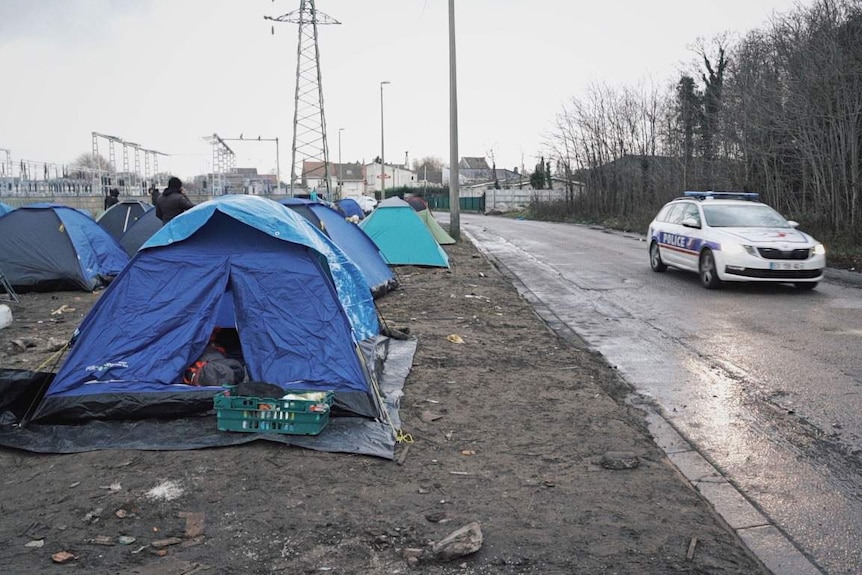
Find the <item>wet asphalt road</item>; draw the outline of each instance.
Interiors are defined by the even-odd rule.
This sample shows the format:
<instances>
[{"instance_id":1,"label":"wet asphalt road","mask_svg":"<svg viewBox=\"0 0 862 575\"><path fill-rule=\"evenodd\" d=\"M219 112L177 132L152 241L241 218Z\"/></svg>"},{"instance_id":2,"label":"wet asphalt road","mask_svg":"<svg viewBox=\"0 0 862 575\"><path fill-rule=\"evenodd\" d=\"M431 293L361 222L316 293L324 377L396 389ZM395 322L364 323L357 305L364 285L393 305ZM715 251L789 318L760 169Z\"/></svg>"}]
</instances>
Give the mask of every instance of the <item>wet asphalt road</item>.
<instances>
[{"instance_id":1,"label":"wet asphalt road","mask_svg":"<svg viewBox=\"0 0 862 575\"><path fill-rule=\"evenodd\" d=\"M819 569L829 575L862 573L862 291L862 283L829 279L810 292L799 292L789 285L730 284L719 292L702 289L696 275L670 269L661 275L650 270L646 243L637 235L613 233L581 226L461 214L461 228L594 349L600 351L638 392L654 400L667 419ZM434 214L447 226L448 214Z\"/></svg>"}]
</instances>

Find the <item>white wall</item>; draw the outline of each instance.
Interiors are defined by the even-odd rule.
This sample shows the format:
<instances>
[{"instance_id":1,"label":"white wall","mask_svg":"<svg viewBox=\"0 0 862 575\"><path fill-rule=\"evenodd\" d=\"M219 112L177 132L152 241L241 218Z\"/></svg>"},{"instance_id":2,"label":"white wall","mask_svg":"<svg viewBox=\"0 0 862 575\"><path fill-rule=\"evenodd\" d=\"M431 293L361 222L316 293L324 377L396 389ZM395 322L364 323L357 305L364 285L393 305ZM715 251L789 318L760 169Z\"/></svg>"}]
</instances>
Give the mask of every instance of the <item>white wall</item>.
<instances>
[{"instance_id":1,"label":"white wall","mask_svg":"<svg viewBox=\"0 0 862 575\"><path fill-rule=\"evenodd\" d=\"M385 174L389 176L386 180L385 187L388 189L405 186L410 187L418 187L419 183L415 172L411 170L405 169L401 166L385 164ZM365 165L366 183L365 191L369 193L375 193L381 191L381 168L380 164L373 163Z\"/></svg>"},{"instance_id":2,"label":"white wall","mask_svg":"<svg viewBox=\"0 0 862 575\"><path fill-rule=\"evenodd\" d=\"M529 188L519 189L496 189L486 189L488 190L476 189L470 190L465 194L465 190L461 190L461 196L481 196L482 192L485 192L485 211L495 210L506 211L516 208L526 207L532 200L543 201L551 201L565 199L565 192L562 190L534 190Z\"/></svg>"}]
</instances>

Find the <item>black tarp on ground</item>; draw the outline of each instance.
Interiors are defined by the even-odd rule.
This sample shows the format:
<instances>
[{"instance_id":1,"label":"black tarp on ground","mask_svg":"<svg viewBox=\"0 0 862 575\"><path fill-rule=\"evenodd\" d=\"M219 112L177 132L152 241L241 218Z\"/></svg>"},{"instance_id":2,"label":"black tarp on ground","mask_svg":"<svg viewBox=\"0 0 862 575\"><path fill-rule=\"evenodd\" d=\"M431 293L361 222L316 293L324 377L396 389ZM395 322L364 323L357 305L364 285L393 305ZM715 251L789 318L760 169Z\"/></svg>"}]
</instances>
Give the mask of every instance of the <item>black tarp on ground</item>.
<instances>
[{"instance_id":1,"label":"black tarp on ground","mask_svg":"<svg viewBox=\"0 0 862 575\"><path fill-rule=\"evenodd\" d=\"M395 440L394 429L400 427L399 409L405 380L412 364L417 342L412 340L388 340L388 351L385 357L378 357L379 372L378 381L392 424L359 417L331 417L330 422L318 436L223 432L218 431L214 412L172 419L100 420L77 424L28 424L21 428L18 424L40 391L44 391L53 374L16 370L0 369L0 446L40 453L75 453L105 449L183 450L236 445L258 440L278 442L321 451L350 453L375 456L390 459L394 457Z\"/></svg>"}]
</instances>

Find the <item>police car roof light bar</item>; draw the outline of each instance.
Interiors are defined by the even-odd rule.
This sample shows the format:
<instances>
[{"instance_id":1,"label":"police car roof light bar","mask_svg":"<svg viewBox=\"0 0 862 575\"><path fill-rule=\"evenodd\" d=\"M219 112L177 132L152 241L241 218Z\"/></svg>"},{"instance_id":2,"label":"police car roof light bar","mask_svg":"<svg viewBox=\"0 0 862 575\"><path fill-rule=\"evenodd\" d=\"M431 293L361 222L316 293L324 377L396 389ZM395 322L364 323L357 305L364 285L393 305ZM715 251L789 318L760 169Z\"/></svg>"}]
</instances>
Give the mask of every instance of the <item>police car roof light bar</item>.
<instances>
[{"instance_id":1,"label":"police car roof light bar","mask_svg":"<svg viewBox=\"0 0 862 575\"><path fill-rule=\"evenodd\" d=\"M697 198L702 200L707 198L722 199L735 199L755 201L759 199L759 193L753 192L731 192L709 191L685 191L683 196Z\"/></svg>"}]
</instances>

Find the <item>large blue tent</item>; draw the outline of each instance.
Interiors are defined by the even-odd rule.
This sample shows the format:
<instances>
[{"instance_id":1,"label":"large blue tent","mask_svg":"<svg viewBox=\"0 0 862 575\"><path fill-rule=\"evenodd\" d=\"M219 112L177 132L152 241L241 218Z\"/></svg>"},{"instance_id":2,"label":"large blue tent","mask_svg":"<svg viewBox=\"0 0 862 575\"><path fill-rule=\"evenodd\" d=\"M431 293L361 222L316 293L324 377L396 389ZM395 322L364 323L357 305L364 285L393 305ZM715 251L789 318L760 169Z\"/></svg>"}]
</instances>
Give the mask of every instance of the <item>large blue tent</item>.
<instances>
[{"instance_id":1,"label":"large blue tent","mask_svg":"<svg viewBox=\"0 0 862 575\"><path fill-rule=\"evenodd\" d=\"M376 385L358 345L363 340L375 340L380 329L368 284L352 261L319 230L302 217L272 201L254 196L226 196L199 205L173 219L146 242L81 323L66 361L55 376L32 419L38 420L102 419L169 416L210 409L218 387L198 387L182 384L182 373L201 355L216 328L236 329L243 360L250 380L276 384L287 390L334 390L336 407L363 416L378 417L381 413Z\"/></svg>"},{"instance_id":2,"label":"large blue tent","mask_svg":"<svg viewBox=\"0 0 862 575\"><path fill-rule=\"evenodd\" d=\"M398 286L397 280L391 269L384 260L377 246L361 228L345 219L343 215L325 204L296 198L281 199L281 203L298 212L317 225L329 236L332 241L344 251L359 268L375 296L382 295Z\"/></svg>"},{"instance_id":3,"label":"large blue tent","mask_svg":"<svg viewBox=\"0 0 862 575\"><path fill-rule=\"evenodd\" d=\"M18 291L52 291L60 289L72 289L93 290L106 284L126 266L129 258L117 241L85 212L66 206L42 203L35 203L16 209L0 217L0 237L9 248L0 250L0 267L11 285Z\"/></svg>"}]
</instances>

